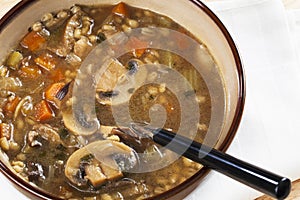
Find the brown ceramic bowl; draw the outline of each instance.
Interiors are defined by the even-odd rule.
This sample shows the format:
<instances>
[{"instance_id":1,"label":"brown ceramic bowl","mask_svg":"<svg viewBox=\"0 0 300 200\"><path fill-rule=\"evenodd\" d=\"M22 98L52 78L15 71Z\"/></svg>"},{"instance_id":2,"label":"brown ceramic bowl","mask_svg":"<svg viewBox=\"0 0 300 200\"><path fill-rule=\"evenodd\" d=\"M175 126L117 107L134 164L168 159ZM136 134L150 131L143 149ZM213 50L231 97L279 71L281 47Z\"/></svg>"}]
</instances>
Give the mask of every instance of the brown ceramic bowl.
<instances>
[{"instance_id":1,"label":"brown ceramic bowl","mask_svg":"<svg viewBox=\"0 0 300 200\"><path fill-rule=\"evenodd\" d=\"M178 0L174 1L166 0L149 0L145 1L137 0L122 0L127 4L151 10L162 14L168 16L186 28L206 45L212 54L219 68L220 73L223 78L225 101L225 106L216 110L215 117L220 125L218 129L214 129L214 123L210 128L207 143L222 151L226 150L230 144L238 128L242 115L245 98L245 85L244 72L242 67L241 60L236 45L228 32L216 15L199 0ZM71 7L74 4L116 4L120 0L72 0L64 1L42 0L30 1L32 0L23 0L6 14L0 21L0 41L1 45L0 52L0 60L3 60L12 47L16 46L16 42L26 33L28 28L32 23L40 18L44 13ZM20 191L23 192L31 198L54 199L55 197L33 186L21 179L12 172L4 154L0 152L0 170L11 182L15 184ZM178 186L156 197L158 199L165 199L169 198L176 199L181 199L192 191L201 181L201 180L208 172L208 168L203 168L193 176ZM212 102L212 107L219 107ZM211 93L212 98L218 94Z\"/></svg>"}]
</instances>

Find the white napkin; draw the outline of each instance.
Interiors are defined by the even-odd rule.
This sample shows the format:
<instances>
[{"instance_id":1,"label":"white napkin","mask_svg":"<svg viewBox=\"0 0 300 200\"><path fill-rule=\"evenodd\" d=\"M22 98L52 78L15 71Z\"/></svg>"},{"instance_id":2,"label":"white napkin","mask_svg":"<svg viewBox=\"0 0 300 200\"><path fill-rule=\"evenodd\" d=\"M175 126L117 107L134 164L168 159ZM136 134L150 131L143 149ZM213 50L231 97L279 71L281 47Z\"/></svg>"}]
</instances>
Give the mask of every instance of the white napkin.
<instances>
[{"instance_id":1,"label":"white napkin","mask_svg":"<svg viewBox=\"0 0 300 200\"><path fill-rule=\"evenodd\" d=\"M1 17L10 10L10 8L14 6L14 5L20 1L21 0L1 0L0 11L0 17Z\"/></svg>"},{"instance_id":2,"label":"white napkin","mask_svg":"<svg viewBox=\"0 0 300 200\"><path fill-rule=\"evenodd\" d=\"M300 9L296 10L290 10L287 12L287 16L288 18L289 24L292 40L293 40L295 49L297 53L297 57L300 64ZM300 0L299 3L300 5Z\"/></svg>"},{"instance_id":3,"label":"white napkin","mask_svg":"<svg viewBox=\"0 0 300 200\"><path fill-rule=\"evenodd\" d=\"M300 165L299 147L300 139L300 119L299 115L300 109L300 70L299 61L297 55L300 55L300 32L300 11L291 11L287 14L281 0L226 0L228 1L216 2L207 4L218 16L227 27L232 35L240 51L246 73L247 93L244 116L241 125L235 138L228 151L230 154L279 174L287 176L293 180L300 177L299 167ZM241 199L252 199L261 195L260 193L224 176L214 172L209 174L198 188L186 198L186 200L207 199L226 199L230 200Z\"/></svg>"}]
</instances>

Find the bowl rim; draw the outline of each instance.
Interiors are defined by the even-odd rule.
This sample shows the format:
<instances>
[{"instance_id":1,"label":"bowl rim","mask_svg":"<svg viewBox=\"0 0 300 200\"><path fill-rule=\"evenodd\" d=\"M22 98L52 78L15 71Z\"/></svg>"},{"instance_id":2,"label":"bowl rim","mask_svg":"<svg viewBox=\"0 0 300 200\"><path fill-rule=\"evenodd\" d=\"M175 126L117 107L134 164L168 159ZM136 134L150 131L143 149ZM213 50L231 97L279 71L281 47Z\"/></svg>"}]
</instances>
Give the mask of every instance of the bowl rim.
<instances>
[{"instance_id":1,"label":"bowl rim","mask_svg":"<svg viewBox=\"0 0 300 200\"><path fill-rule=\"evenodd\" d=\"M246 94L246 86L245 73L244 69L238 48L231 35L223 23L211 9L207 7L205 3L202 2L202 0L186 0L191 2L209 16L212 21L216 24L222 33L228 43L234 58L238 76L238 99L233 120L229 130L223 142L220 146L219 150L225 152L228 148L232 142L236 134L242 118L244 110ZM18 176L14 173L0 160L0 170L3 175L10 181L18 187L20 187L16 189L22 189L19 191L26 194L24 195L32 195L36 198L45 199L54 199L58 198L53 195L30 184ZM210 169L203 167L195 174L184 182L168 191L154 197L150 198L161 199L166 199L174 196L180 193L190 187L193 187L192 190L197 186L208 173ZM30 4L36 2L31 0L22 0L9 10L0 20L0 34L9 22L24 9L30 5ZM186 196L187 194L183 195Z\"/></svg>"}]
</instances>

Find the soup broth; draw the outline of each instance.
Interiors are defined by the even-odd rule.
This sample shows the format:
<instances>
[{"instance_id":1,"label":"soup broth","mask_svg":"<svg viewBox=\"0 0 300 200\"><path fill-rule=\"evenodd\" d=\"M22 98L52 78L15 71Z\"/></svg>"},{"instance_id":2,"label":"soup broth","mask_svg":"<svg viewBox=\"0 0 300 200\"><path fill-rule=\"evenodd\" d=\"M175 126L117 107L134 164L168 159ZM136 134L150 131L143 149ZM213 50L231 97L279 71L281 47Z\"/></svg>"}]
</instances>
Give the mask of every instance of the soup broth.
<instances>
[{"instance_id":1,"label":"soup broth","mask_svg":"<svg viewBox=\"0 0 300 200\"><path fill-rule=\"evenodd\" d=\"M127 37L125 42L128 52L114 57L114 48L111 48L112 56L106 63L106 70L100 77L98 82L94 83L93 74L83 73L80 69L81 65L97 45L105 42L118 33L130 34L132 30L139 28L142 34L150 34L148 27L159 27L176 31L196 40L191 33L168 17L121 3L117 5L88 6L76 5L68 9L46 13L28 29L28 33L19 41L19 45L15 47L0 68L0 141L1 149L8 157L13 171L25 180L59 198L92 199L146 199L160 194L177 186L198 172L202 166L183 157L177 159L164 167L142 172L137 169L141 163L145 166L154 159L156 166L163 166L172 152L160 152L159 146L146 138L141 138L124 125L126 121L151 123L150 111L154 112L163 108L165 115L164 128L177 132L183 122L189 122L188 126L196 127L196 132L187 136L202 143L207 133L211 119L212 101L219 102L220 107L224 106L222 79L218 76L211 76L211 82L216 92L220 91L219 99L212 99L206 82L202 76L189 61L174 52L151 47L151 42L135 37ZM203 70L210 72L217 68L207 48L198 40L199 49L195 50L183 39L166 32L162 41L178 47L180 52L188 53L197 58L200 50ZM195 114L184 115L181 103L173 88L183 88L182 97L191 104L196 102L197 109L202 116L195 123L191 117ZM91 90L95 91L94 102L95 108L84 107L78 111L72 107L74 102L88 102L92 100L84 98ZM170 80L168 84L161 80L167 79L169 71L177 71L187 82L181 84L178 79ZM83 114L89 109L97 115L97 121L91 125L88 116ZM136 77L135 84L126 87L121 84L131 76ZM76 86L80 89L81 98L74 97L72 91ZM99 157L108 159L111 165L103 164ZM89 79L92 80L94 88L88 88ZM158 152L159 159L150 156ZM127 89L121 92L115 87ZM145 48L135 48L135 46L145 46ZM87 79L79 79L83 74ZM119 113L117 121L115 112Z\"/></svg>"}]
</instances>

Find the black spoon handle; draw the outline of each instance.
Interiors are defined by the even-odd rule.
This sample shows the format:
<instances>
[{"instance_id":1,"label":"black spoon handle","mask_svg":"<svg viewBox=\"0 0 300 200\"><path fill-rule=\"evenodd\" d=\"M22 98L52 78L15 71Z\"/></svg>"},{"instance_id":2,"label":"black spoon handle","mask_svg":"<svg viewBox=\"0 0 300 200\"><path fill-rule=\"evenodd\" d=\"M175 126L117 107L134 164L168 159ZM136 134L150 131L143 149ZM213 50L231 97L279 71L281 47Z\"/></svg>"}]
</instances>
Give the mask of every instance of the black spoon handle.
<instances>
[{"instance_id":1,"label":"black spoon handle","mask_svg":"<svg viewBox=\"0 0 300 200\"><path fill-rule=\"evenodd\" d=\"M287 178L280 176L248 163L233 157L229 155L194 141L182 136L174 134L174 133L166 130L160 129L156 129L153 133L153 140L157 143L173 151L186 157L207 167L215 170L253 188L266 194L278 199L283 199L287 197L290 192L291 186L291 181Z\"/></svg>"}]
</instances>

